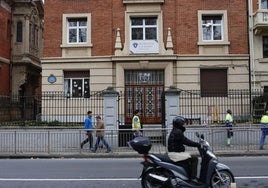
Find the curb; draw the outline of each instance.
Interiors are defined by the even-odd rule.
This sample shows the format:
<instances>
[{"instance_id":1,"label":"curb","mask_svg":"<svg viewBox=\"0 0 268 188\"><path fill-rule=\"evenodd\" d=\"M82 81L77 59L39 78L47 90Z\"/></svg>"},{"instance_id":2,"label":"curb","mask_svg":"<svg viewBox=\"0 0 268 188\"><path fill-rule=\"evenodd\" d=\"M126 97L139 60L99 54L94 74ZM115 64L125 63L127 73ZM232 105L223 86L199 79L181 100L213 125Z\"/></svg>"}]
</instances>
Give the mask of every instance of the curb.
<instances>
[{"instance_id":1,"label":"curb","mask_svg":"<svg viewBox=\"0 0 268 188\"><path fill-rule=\"evenodd\" d=\"M0 159L4 159L8 158L10 159L37 158L88 158L138 158L142 157L142 154L139 154L135 152L118 152L104 153L100 153L82 152L84 153L72 154L74 153L54 154L46 154L38 153L26 154L22 153L18 154L0 154ZM230 151L226 150L226 151L215 152L216 156L219 157L227 157L256 156L268 156L268 151L263 150L259 151L248 151L250 152L234 151L235 150ZM199 156L198 152L196 152L190 151L191 155ZM161 153L164 154L166 153Z\"/></svg>"}]
</instances>

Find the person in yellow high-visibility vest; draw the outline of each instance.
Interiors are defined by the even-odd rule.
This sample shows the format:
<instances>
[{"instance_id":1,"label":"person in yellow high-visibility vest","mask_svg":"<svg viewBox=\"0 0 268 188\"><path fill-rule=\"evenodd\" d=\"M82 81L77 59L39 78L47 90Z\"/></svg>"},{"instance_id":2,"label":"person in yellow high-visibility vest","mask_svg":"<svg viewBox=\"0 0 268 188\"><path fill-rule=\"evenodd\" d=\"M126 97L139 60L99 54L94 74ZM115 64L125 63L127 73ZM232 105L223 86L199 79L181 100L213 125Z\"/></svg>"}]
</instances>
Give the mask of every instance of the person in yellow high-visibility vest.
<instances>
[{"instance_id":1,"label":"person in yellow high-visibility vest","mask_svg":"<svg viewBox=\"0 0 268 188\"><path fill-rule=\"evenodd\" d=\"M262 133L261 136L260 141L259 145L260 143L260 148L258 149L262 150L265 148L263 148L264 146L265 138L268 133L268 111L266 111L266 114L262 116L260 123L261 123L261 129Z\"/></svg>"},{"instance_id":2,"label":"person in yellow high-visibility vest","mask_svg":"<svg viewBox=\"0 0 268 188\"><path fill-rule=\"evenodd\" d=\"M233 136L233 129L232 131L233 122L232 111L229 109L228 108L225 120L225 124L227 127L227 146L230 146L231 144L231 140Z\"/></svg>"},{"instance_id":3,"label":"person in yellow high-visibility vest","mask_svg":"<svg viewBox=\"0 0 268 188\"><path fill-rule=\"evenodd\" d=\"M137 137L142 136L142 134L140 130L141 128L141 123L139 115L139 112L140 114L139 110L135 110L134 115L132 119L132 131L134 132L134 136Z\"/></svg>"}]
</instances>

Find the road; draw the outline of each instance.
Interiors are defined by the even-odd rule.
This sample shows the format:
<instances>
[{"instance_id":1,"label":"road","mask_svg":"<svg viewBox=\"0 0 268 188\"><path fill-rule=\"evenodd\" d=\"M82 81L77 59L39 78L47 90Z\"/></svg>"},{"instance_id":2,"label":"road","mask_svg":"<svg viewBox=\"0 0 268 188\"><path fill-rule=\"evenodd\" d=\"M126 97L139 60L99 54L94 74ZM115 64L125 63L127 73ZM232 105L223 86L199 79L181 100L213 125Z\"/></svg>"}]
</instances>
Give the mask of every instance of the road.
<instances>
[{"instance_id":1,"label":"road","mask_svg":"<svg viewBox=\"0 0 268 188\"><path fill-rule=\"evenodd\" d=\"M110 159L0 159L0 188L49 188L53 187L62 188L129 188L141 188L138 178L141 171L142 167L139 163L142 159L136 158L119 159L121 158ZM242 188L246 187L253 188L268 188L268 169L266 164L268 164L268 157L224 157L219 160L230 166L236 178L237 183L237 187Z\"/></svg>"}]
</instances>

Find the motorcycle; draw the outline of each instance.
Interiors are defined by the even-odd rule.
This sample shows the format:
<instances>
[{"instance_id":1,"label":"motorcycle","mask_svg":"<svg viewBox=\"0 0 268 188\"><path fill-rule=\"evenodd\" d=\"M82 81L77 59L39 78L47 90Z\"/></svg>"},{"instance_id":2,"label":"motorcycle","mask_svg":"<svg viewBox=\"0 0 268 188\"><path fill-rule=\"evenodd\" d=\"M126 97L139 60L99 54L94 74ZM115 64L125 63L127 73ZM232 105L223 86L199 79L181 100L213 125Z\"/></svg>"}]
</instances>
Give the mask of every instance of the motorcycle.
<instances>
[{"instance_id":1,"label":"motorcycle","mask_svg":"<svg viewBox=\"0 0 268 188\"><path fill-rule=\"evenodd\" d=\"M140 177L141 181L142 188L210 188L231 188L231 183L235 182L234 176L228 166L224 164L219 162L217 158L213 152L208 142L204 139L204 135L196 134L202 147L198 149L200 154L201 162L198 167L199 175L197 179L191 179L187 169L177 162L180 161L185 160L185 152L180 153L176 153L177 157L173 157L171 158L168 154L166 155L149 153L152 146L150 139L147 137L137 137L129 142L129 146L139 153L143 155L143 161L140 163L144 166Z\"/></svg>"}]
</instances>

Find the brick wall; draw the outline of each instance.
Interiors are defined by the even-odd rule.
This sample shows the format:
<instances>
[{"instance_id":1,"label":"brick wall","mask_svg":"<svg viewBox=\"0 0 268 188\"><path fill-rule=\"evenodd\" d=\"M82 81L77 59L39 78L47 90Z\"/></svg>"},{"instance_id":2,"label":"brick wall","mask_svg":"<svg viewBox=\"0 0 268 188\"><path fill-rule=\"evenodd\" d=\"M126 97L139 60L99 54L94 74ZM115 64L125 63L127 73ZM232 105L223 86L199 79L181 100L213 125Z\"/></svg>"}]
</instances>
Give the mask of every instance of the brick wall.
<instances>
[{"instance_id":1,"label":"brick wall","mask_svg":"<svg viewBox=\"0 0 268 188\"><path fill-rule=\"evenodd\" d=\"M0 57L6 59L6 61L10 60L11 36L11 32L10 34L11 28L11 15L9 11L0 6L0 52ZM1 81L0 88L0 93L3 94L8 94L10 86L9 83L10 76L9 75L9 63L7 62L2 62L0 59L0 83Z\"/></svg>"},{"instance_id":2,"label":"brick wall","mask_svg":"<svg viewBox=\"0 0 268 188\"><path fill-rule=\"evenodd\" d=\"M198 54L198 27L197 14L198 10L227 10L228 16L228 32L230 44L230 54L248 54L247 12L247 1L243 0L224 0L220 1L210 0L201 1L191 0L166 0L162 7L163 13L163 30L164 34L163 39L166 40L167 30L169 26L172 30L172 35L174 47L174 52L177 54ZM81 1L75 0L46 0L45 6L44 57L57 57L61 56L61 48L60 48L62 37L62 13L92 13L92 42L93 46L92 51L92 56L96 56L113 55L116 33L116 28L120 27L121 31L122 42L124 42L124 38L125 6L122 0L96 0L98 1L86 0Z\"/></svg>"}]
</instances>

